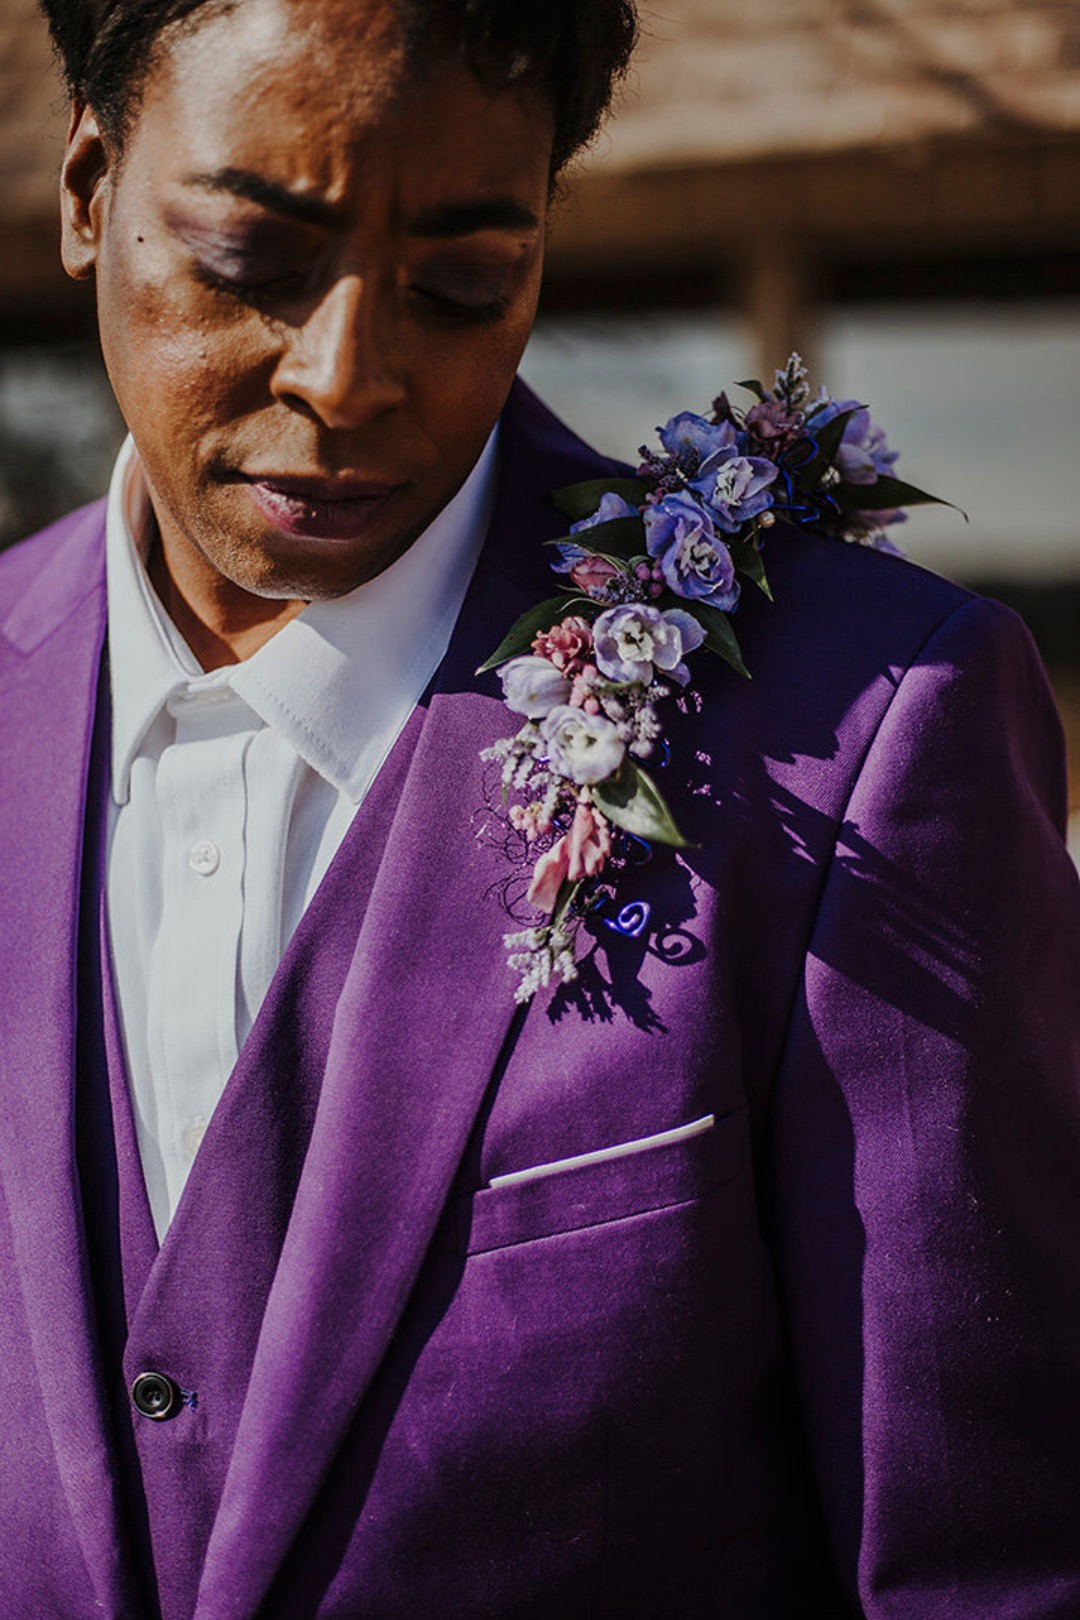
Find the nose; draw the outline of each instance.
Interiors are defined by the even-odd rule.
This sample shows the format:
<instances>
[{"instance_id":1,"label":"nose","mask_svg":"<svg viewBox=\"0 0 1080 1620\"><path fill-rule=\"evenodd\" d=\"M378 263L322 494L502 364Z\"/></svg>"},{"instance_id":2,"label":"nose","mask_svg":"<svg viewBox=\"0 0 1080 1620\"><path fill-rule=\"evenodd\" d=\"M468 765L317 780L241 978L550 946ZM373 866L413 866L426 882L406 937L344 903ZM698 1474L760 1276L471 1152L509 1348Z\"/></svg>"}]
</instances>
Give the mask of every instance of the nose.
<instances>
[{"instance_id":1,"label":"nose","mask_svg":"<svg viewBox=\"0 0 1080 1620\"><path fill-rule=\"evenodd\" d=\"M400 405L406 396L398 358L393 353L394 321L386 308L359 276L347 275L336 280L301 325L294 327L274 372L271 388L276 398L333 429L355 428Z\"/></svg>"}]
</instances>

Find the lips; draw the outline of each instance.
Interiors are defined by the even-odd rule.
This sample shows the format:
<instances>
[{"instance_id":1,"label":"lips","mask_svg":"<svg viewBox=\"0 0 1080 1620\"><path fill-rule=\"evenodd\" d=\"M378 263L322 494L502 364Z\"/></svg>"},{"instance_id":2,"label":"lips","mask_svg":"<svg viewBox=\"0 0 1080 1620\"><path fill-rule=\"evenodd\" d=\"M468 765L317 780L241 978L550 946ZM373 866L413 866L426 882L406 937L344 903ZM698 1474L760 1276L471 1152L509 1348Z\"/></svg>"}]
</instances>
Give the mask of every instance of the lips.
<instances>
[{"instance_id":1,"label":"lips","mask_svg":"<svg viewBox=\"0 0 1080 1620\"><path fill-rule=\"evenodd\" d=\"M247 475L244 480L252 499L266 520L279 531L296 537L331 541L358 539L374 527L386 506L406 485L379 481L283 475Z\"/></svg>"}]
</instances>

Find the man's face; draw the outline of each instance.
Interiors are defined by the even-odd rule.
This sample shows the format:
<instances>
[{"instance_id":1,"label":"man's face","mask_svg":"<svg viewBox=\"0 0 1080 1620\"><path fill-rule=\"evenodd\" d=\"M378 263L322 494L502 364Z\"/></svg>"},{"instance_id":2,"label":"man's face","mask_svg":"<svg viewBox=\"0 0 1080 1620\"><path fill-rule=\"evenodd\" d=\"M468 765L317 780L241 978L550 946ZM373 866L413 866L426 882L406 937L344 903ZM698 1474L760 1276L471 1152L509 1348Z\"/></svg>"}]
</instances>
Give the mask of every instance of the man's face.
<instances>
[{"instance_id":1,"label":"man's face","mask_svg":"<svg viewBox=\"0 0 1080 1620\"><path fill-rule=\"evenodd\" d=\"M188 565L228 596L321 600L350 591L398 557L461 485L497 419L530 331L539 289L552 131L550 115L523 94L490 95L456 62L415 83L403 74L388 0L249 0L174 38L154 70L120 161L108 156L92 190L85 185L81 251L96 273L103 350L114 390L140 453L170 568Z\"/></svg>"}]
</instances>

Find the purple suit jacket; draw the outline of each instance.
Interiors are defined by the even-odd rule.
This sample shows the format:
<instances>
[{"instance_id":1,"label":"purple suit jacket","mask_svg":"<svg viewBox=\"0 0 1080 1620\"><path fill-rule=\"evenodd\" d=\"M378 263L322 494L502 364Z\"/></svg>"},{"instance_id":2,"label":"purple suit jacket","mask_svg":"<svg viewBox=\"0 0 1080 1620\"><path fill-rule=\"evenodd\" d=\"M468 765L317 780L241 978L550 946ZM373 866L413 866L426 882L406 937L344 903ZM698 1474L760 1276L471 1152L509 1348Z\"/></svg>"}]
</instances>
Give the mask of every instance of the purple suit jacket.
<instances>
[{"instance_id":1,"label":"purple suit jacket","mask_svg":"<svg viewBox=\"0 0 1080 1620\"><path fill-rule=\"evenodd\" d=\"M775 531L769 550L776 605L750 591L738 614L751 683L706 663L704 713L674 723L667 791L696 848L657 854L626 889L652 906L653 932L636 942L602 930L578 985L516 1013L502 943L504 854L475 834L486 788L478 755L508 724L495 681L472 673L514 615L550 590L540 540L560 531L549 490L608 468L517 385L505 414L500 493L489 539L443 666L380 775L289 950L206 1136L172 1227L158 1254L138 1173L105 975L95 980L105 768L103 506L77 512L0 560L0 920L0 1614L7 1620L305 1620L801 1619L807 1612L909 1620L1074 1620L1080 1613L1080 933L1077 882L1062 845L1064 785L1060 729L1027 633L1011 613L905 563L802 533ZM493 1176L657 1134L711 1113L716 1125L688 1139L512 1186L490 1188ZM151 1367L186 1391L178 1416L155 1424L131 1409L130 1379ZM94 1077L98 1012L115 1105Z\"/></svg>"}]
</instances>

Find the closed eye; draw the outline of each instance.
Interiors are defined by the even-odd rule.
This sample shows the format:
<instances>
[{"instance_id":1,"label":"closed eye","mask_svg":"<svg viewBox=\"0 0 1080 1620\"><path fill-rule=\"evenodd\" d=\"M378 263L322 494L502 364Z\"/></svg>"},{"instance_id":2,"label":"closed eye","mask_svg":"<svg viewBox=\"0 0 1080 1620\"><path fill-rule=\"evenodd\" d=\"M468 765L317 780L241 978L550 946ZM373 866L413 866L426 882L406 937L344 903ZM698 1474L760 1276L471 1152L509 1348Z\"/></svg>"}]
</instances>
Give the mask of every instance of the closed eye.
<instances>
[{"instance_id":1,"label":"closed eye","mask_svg":"<svg viewBox=\"0 0 1080 1620\"><path fill-rule=\"evenodd\" d=\"M429 288L414 285L409 288L410 295L421 314L448 324L491 324L504 318L508 305L507 296L501 296L482 302L474 302L452 297Z\"/></svg>"},{"instance_id":2,"label":"closed eye","mask_svg":"<svg viewBox=\"0 0 1080 1620\"><path fill-rule=\"evenodd\" d=\"M290 272L274 275L261 275L246 271L241 274L226 274L198 260L194 266L195 277L203 285L214 291L227 294L244 302L258 304L276 299L286 299L298 295L304 287L305 277L301 272Z\"/></svg>"}]
</instances>

